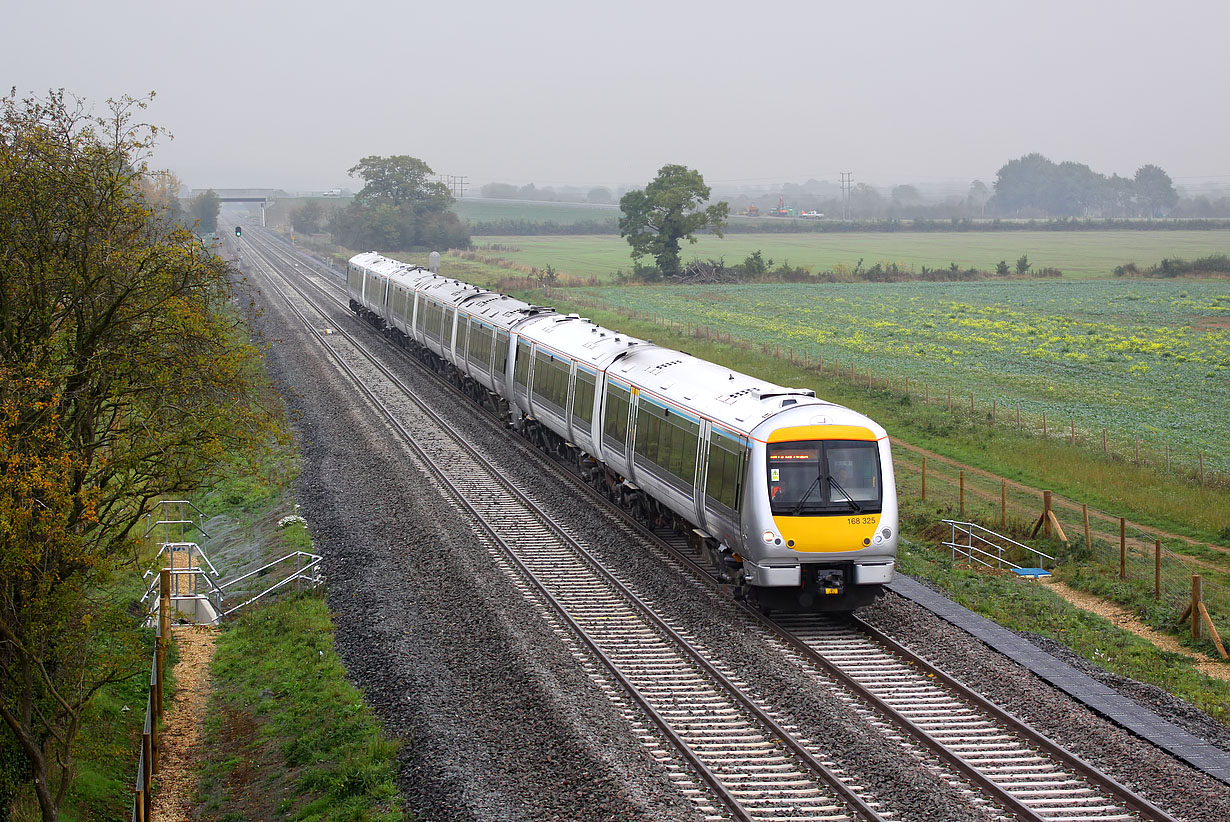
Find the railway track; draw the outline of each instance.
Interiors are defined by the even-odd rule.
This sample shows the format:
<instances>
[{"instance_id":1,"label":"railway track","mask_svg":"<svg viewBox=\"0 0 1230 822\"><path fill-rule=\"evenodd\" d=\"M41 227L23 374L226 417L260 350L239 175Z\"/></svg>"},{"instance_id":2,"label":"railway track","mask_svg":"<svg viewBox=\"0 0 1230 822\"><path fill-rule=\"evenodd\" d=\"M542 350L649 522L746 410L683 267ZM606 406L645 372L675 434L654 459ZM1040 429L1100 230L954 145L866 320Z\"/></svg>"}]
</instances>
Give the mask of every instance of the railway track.
<instances>
[{"instance_id":1,"label":"railway track","mask_svg":"<svg viewBox=\"0 0 1230 822\"><path fill-rule=\"evenodd\" d=\"M690 774L677 767L674 778L707 817L749 820L884 820L874 800L864 796L790 728L783 725L731 675L712 664L704 648L652 611L627 585L599 565L582 541L556 524L525 489L518 488L426 405L390 404L389 393L369 390L371 369L379 370L401 400L413 394L352 336L340 328L328 336L319 331L322 322L279 285L276 289L335 359L423 464L485 532L487 547L556 620L565 625L622 689L624 698L636 705L689 766ZM255 261L279 277L267 261ZM281 255L282 251L266 246L266 253Z\"/></svg>"},{"instance_id":2,"label":"railway track","mask_svg":"<svg viewBox=\"0 0 1230 822\"><path fill-rule=\"evenodd\" d=\"M1090 820L1171 820L1170 816L1099 771L864 623L813 616L789 616L770 621L748 608L748 619L765 640L814 670L820 687L837 688L855 697L861 710L872 710L890 734L910 740L907 744L937 762L935 769L961 787L976 786L982 804L992 803L1019 819L1058 822ZM678 653L669 648L687 639L663 639L660 626L643 636L643 615L652 611L633 594L613 594L619 587L583 587L572 593L552 573L572 550L554 543L526 546L517 562L522 572L539 581L539 594L558 600L557 608L579 614L574 630L584 635L597 623L619 623L613 650L642 649L657 664L679 665ZM749 750L765 751L766 738L732 719L751 707L727 696L677 712L669 691L657 690L657 683L683 675L668 673L673 669L651 667L628 681L633 689L640 688L672 707L660 720L687 728L703 716L720 717L722 723L706 722L706 734L682 739L683 744L708 749L724 740ZM604 509L612 524L652 538L661 562L687 565L697 577L718 585L710 572L678 534L637 524L627 513L610 505ZM813 786L802 787L801 777L781 761L760 771L770 778L758 787L740 788L735 792L801 789L796 796L802 806ZM485 479L469 490L500 516L508 515ZM573 472L526 445L526 452L593 493ZM635 662L596 645L612 670L637 670ZM697 674L698 651L686 680L690 691L698 685L693 676L716 680L724 675L715 669ZM313 283L320 292L344 307L337 280ZM586 556L589 578L612 577ZM541 512L517 524L528 532L534 519L543 527ZM290 250L269 245L270 251L290 260ZM767 737L770 748L776 735L787 731L772 729ZM806 740L796 741L806 751Z\"/></svg>"}]
</instances>

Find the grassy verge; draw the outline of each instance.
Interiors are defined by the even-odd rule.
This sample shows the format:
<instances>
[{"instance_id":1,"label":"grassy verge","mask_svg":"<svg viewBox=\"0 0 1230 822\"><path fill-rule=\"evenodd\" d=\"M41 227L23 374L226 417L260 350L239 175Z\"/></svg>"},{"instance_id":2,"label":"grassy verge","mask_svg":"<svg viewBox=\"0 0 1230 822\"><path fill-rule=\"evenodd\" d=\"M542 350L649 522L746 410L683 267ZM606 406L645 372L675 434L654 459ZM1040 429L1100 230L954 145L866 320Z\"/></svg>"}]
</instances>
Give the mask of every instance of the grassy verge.
<instances>
[{"instance_id":1,"label":"grassy verge","mask_svg":"<svg viewBox=\"0 0 1230 822\"><path fill-rule=\"evenodd\" d=\"M334 630L322 597L303 595L255 610L239 619L220 636L214 664L214 694L206 727L208 755L199 788L204 820L284 819L303 820L405 820L394 781L394 758L399 744L387 739L354 687L350 685L334 649Z\"/></svg>"}]
</instances>

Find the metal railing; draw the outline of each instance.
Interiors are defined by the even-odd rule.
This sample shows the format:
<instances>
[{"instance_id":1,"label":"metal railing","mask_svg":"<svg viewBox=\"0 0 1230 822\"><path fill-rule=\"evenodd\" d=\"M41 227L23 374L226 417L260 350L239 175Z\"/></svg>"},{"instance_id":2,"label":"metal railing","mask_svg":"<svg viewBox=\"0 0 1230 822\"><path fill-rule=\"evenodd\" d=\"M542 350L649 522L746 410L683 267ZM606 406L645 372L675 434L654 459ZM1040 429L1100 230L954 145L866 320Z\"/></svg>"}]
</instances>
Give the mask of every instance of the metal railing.
<instances>
[{"instance_id":1,"label":"metal railing","mask_svg":"<svg viewBox=\"0 0 1230 822\"><path fill-rule=\"evenodd\" d=\"M315 588L324 582L321 566L322 556L300 551L295 551L245 574L220 585L202 568L197 566L163 569L169 577L167 584L171 594L167 599L172 610L185 603L192 603L194 610L201 601L208 603L215 616L209 621L216 624L229 615L275 591L293 585L296 591ZM284 578L236 605L226 607L228 595L235 596L228 589L292 560L296 568ZM151 571L145 572L152 580L141 599L142 604L148 602L152 608L154 600L161 597L161 575ZM192 544L195 553L205 560L215 577L218 573L200 548ZM180 578L187 579L187 584L181 584Z\"/></svg>"},{"instance_id":2,"label":"metal railing","mask_svg":"<svg viewBox=\"0 0 1230 822\"><path fill-rule=\"evenodd\" d=\"M953 561L959 553L971 562L976 562L987 567L992 567L992 559L998 568L1008 567L1019 571L1023 566L1014 563L1003 555L1006 551L1010 552L1015 548L1035 556L1038 562L1037 567L1046 569L1043 560L1050 560L1053 566L1058 560L1052 556L972 522L963 522L945 519L941 522L949 525L951 529L950 539L942 544L951 549ZM963 540L958 542L958 536Z\"/></svg>"}]
</instances>

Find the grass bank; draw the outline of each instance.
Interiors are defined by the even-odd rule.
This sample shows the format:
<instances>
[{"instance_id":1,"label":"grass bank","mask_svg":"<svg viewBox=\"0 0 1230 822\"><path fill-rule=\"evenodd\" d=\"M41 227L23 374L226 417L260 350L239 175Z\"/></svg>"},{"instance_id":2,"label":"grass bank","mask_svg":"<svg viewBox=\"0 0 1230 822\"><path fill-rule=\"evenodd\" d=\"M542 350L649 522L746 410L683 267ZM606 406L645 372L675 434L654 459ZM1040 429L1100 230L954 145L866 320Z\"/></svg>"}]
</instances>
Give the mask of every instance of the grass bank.
<instances>
[{"instance_id":1,"label":"grass bank","mask_svg":"<svg viewBox=\"0 0 1230 822\"><path fill-rule=\"evenodd\" d=\"M236 621L220 636L213 666L214 688L206 730L208 757L203 767L199 793L202 820L229 822L249 819L328 820L406 820L394 782L397 742L387 739L357 690L348 681L334 649L334 629L322 596L302 595L255 610Z\"/></svg>"}]
</instances>

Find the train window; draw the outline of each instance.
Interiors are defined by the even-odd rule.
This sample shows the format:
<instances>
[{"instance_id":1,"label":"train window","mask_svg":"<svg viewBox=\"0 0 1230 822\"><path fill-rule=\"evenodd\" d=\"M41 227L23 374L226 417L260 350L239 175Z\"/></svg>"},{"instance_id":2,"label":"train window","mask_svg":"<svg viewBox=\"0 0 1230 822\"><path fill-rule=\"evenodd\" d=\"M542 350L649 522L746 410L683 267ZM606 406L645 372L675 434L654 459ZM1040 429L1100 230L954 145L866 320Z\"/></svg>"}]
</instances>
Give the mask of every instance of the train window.
<instances>
[{"instance_id":1,"label":"train window","mask_svg":"<svg viewBox=\"0 0 1230 822\"><path fill-rule=\"evenodd\" d=\"M606 403L603 422L603 434L621 446L625 445L627 440L628 423L630 406L630 393L628 389L608 381L606 393Z\"/></svg>"},{"instance_id":2,"label":"train window","mask_svg":"<svg viewBox=\"0 0 1230 822\"><path fill-rule=\"evenodd\" d=\"M528 385L529 369L530 364L531 348L529 344L519 340L517 344L517 348L514 369L514 380L517 385L523 388Z\"/></svg>"},{"instance_id":3,"label":"train window","mask_svg":"<svg viewBox=\"0 0 1230 822\"><path fill-rule=\"evenodd\" d=\"M502 375L506 373L507 364L510 342L510 336L508 332L500 330L496 335L495 368L496 373Z\"/></svg>"},{"instance_id":4,"label":"train window","mask_svg":"<svg viewBox=\"0 0 1230 822\"><path fill-rule=\"evenodd\" d=\"M469 329L468 316L460 314L459 310L455 312L457 318L456 325L456 332L455 351L458 352L458 356L464 357L467 343L467 337Z\"/></svg>"},{"instance_id":5,"label":"train window","mask_svg":"<svg viewBox=\"0 0 1230 822\"><path fill-rule=\"evenodd\" d=\"M536 397L542 399L555 406L561 411L566 408L570 370L570 361L555 357L540 349L536 355L533 392Z\"/></svg>"},{"instance_id":6,"label":"train window","mask_svg":"<svg viewBox=\"0 0 1230 822\"><path fill-rule=\"evenodd\" d=\"M468 356L471 361L486 366L491 363L491 348L492 336L491 329L472 319L470 325Z\"/></svg>"},{"instance_id":7,"label":"train window","mask_svg":"<svg viewBox=\"0 0 1230 822\"><path fill-rule=\"evenodd\" d=\"M699 435L699 425L685 417L649 402L642 401L638 407L638 415L635 451L669 473L690 485L695 481L696 453Z\"/></svg>"},{"instance_id":8,"label":"train window","mask_svg":"<svg viewBox=\"0 0 1230 822\"><path fill-rule=\"evenodd\" d=\"M714 430L710 439L706 491L707 496L717 503L733 511L739 511L741 499L741 484L745 450L742 444L735 440L722 435Z\"/></svg>"},{"instance_id":9,"label":"train window","mask_svg":"<svg viewBox=\"0 0 1230 822\"><path fill-rule=\"evenodd\" d=\"M578 367L576 375L573 400L573 419L588 424L592 422L592 417L595 387L595 375Z\"/></svg>"}]
</instances>

